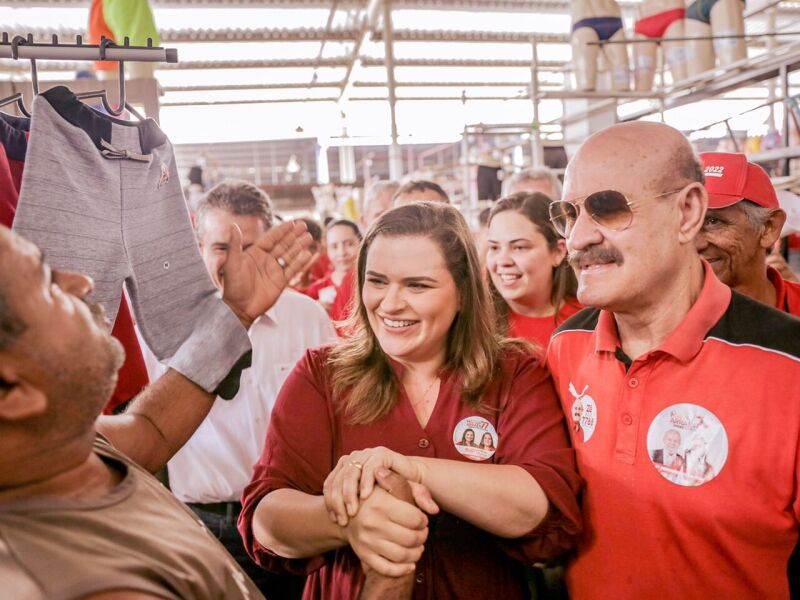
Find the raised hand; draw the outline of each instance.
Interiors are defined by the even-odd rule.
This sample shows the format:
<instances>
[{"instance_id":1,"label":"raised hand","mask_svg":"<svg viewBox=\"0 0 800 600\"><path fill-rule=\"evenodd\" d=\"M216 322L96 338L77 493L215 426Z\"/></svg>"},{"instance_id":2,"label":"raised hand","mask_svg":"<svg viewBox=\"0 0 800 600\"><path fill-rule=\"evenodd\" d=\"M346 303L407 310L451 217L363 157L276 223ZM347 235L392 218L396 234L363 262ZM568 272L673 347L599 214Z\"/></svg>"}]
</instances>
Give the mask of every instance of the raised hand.
<instances>
[{"instance_id":1,"label":"raised hand","mask_svg":"<svg viewBox=\"0 0 800 600\"><path fill-rule=\"evenodd\" d=\"M284 223L271 228L260 237L246 250L242 248L242 234L237 226L231 228L228 256L223 266L221 279L223 299L243 323L247 327L274 304L292 277L299 272L312 259L308 249L313 241L307 232L305 223L297 221Z\"/></svg>"}]
</instances>

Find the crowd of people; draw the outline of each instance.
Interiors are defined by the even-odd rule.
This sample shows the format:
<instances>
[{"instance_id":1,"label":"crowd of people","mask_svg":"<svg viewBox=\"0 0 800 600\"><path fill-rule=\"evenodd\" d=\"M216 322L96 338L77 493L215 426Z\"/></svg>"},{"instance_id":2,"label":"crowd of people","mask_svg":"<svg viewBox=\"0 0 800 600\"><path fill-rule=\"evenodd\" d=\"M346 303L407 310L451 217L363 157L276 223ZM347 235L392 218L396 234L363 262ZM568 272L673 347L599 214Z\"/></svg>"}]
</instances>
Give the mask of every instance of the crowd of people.
<instances>
[{"instance_id":1,"label":"crowd of people","mask_svg":"<svg viewBox=\"0 0 800 600\"><path fill-rule=\"evenodd\" d=\"M767 173L740 154L695 153L683 134L663 124L638 122L613 126L589 137L571 159L562 182L548 169L529 169L504 182L503 196L485 211L474 231L440 186L428 181L378 182L367 189L361 219L276 223L268 196L253 184L230 180L213 187L198 203L195 224L199 250L214 285L235 318L199 324L198 362L225 352L230 338L245 329L253 351L226 376L239 383L227 402L155 360L141 340L152 383L119 415L97 417L114 388L123 353L91 295L93 282L80 274L51 270L37 247L0 227L0 581L12 598L477 598L522 598L558 592L542 584L551 567L563 565L570 597L788 597L799 592L800 464L800 285L786 267L769 261L786 218ZM169 490L150 475L166 468Z\"/></svg>"}]
</instances>

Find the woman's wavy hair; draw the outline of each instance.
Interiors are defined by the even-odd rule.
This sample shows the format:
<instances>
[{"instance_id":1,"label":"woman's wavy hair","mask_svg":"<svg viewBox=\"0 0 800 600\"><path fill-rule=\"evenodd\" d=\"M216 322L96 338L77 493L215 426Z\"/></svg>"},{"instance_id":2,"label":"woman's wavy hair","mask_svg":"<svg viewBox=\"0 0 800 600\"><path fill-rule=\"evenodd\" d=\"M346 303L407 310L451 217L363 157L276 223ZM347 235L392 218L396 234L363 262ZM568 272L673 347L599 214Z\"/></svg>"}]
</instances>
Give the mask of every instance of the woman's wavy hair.
<instances>
[{"instance_id":1,"label":"woman's wavy hair","mask_svg":"<svg viewBox=\"0 0 800 600\"><path fill-rule=\"evenodd\" d=\"M559 240L563 239L558 234L551 223L549 215L549 206L552 201L546 194L539 192L520 192L502 198L492 207L489 217L489 226L495 216L503 212L512 211L519 213L533 223L537 229L545 238L549 249L555 250ZM575 298L577 291L577 280L566 258L557 266L553 268L552 278L553 282L550 297L551 302L555 308L554 319L557 324L559 312L564 304ZM510 308L493 283L489 284L495 310L498 331L504 335L507 333Z\"/></svg>"},{"instance_id":2,"label":"woman's wavy hair","mask_svg":"<svg viewBox=\"0 0 800 600\"><path fill-rule=\"evenodd\" d=\"M382 236L395 238L422 236L434 241L439 248L457 288L459 309L448 333L445 368L461 373L462 401L479 410L483 392L497 371L500 353L507 347L520 347L516 342L501 339L496 335L494 309L481 270L475 244L466 221L455 207L443 203L417 202L385 212L367 232L360 249L357 264L357 280L350 320L346 323L352 335L332 350L329 360L334 401L353 424L368 424L387 415L398 399L399 385L388 356L383 351L370 325L361 294L365 281L367 258L374 240Z\"/></svg>"}]
</instances>

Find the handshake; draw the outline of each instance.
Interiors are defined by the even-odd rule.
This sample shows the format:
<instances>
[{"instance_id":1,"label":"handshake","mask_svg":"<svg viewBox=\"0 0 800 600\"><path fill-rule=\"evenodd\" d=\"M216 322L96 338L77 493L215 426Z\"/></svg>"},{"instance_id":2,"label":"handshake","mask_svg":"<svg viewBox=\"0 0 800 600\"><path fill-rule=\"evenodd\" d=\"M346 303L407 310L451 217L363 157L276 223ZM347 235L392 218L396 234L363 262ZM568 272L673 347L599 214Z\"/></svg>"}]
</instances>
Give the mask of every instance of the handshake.
<instances>
[{"instance_id":1,"label":"handshake","mask_svg":"<svg viewBox=\"0 0 800 600\"><path fill-rule=\"evenodd\" d=\"M412 596L414 581L414 572L400 577L383 576L379 574L362 563L362 568L365 573L365 580L359 598L363 600L409 600ZM382 472L377 474L377 484L384 490L396 498L415 505L412 490L408 480L393 471L388 471L388 475Z\"/></svg>"},{"instance_id":2,"label":"handshake","mask_svg":"<svg viewBox=\"0 0 800 600\"><path fill-rule=\"evenodd\" d=\"M423 553L428 534L428 515L437 513L439 508L428 489L423 483L423 466L413 457L408 457L384 448L374 448L358 451L342 457L325 482L323 489L326 507L332 520L342 528L343 535L361 562L365 577L360 598L364 600L408 600L412 595L416 566Z\"/></svg>"}]
</instances>

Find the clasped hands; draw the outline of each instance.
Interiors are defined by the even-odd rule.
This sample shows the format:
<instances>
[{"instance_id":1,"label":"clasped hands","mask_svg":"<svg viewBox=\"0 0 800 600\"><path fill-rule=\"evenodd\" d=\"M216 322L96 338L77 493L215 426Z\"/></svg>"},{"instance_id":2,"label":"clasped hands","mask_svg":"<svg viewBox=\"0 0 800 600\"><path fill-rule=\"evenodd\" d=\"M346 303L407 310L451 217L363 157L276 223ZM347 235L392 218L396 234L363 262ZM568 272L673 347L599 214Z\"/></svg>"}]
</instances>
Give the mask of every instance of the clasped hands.
<instances>
[{"instance_id":1,"label":"clasped hands","mask_svg":"<svg viewBox=\"0 0 800 600\"><path fill-rule=\"evenodd\" d=\"M440 510L423 482L424 468L420 462L382 447L359 451L343 456L324 482L323 491L326 508L332 521L342 527L343 535L366 569L388 577L399 577L412 573L423 552L428 533L428 514L435 514ZM410 486L413 504L398 495L398 486L405 484Z\"/></svg>"}]
</instances>

